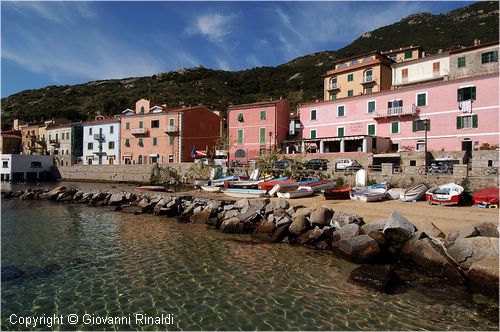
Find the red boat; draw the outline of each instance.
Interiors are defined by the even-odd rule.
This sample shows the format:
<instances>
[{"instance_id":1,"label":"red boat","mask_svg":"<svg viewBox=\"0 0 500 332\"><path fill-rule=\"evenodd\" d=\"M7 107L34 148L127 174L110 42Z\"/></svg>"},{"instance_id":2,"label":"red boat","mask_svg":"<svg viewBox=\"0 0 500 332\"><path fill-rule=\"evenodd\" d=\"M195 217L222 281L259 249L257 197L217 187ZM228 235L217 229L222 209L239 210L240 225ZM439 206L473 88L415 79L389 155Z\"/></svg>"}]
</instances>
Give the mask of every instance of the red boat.
<instances>
[{"instance_id":1,"label":"red boat","mask_svg":"<svg viewBox=\"0 0 500 332\"><path fill-rule=\"evenodd\" d=\"M498 205L499 203L499 188L486 188L482 189L479 189L475 191L472 195L472 200L473 198L474 205L483 204L494 205Z\"/></svg>"},{"instance_id":2,"label":"red boat","mask_svg":"<svg viewBox=\"0 0 500 332\"><path fill-rule=\"evenodd\" d=\"M283 183L293 183L297 181L292 179L291 179L288 179L284 180L276 180L272 181L264 182L259 183L258 188L262 190L266 190L268 191L272 189L275 185Z\"/></svg>"},{"instance_id":3,"label":"red boat","mask_svg":"<svg viewBox=\"0 0 500 332\"><path fill-rule=\"evenodd\" d=\"M353 187L349 186L345 186L343 187L332 189L325 189L323 192L324 199L328 200L329 199L350 199L350 195L349 194Z\"/></svg>"}]
</instances>

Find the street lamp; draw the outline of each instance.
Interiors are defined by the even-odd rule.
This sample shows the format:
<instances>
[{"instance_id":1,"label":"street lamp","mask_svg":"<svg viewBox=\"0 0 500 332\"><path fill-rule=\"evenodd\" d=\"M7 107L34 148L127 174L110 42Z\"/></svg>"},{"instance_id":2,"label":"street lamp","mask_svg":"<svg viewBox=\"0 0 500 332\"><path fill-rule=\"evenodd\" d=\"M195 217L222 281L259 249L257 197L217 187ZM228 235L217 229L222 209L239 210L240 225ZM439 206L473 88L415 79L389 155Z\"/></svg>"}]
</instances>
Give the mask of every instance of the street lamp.
<instances>
[{"instance_id":1,"label":"street lamp","mask_svg":"<svg viewBox=\"0 0 500 332\"><path fill-rule=\"evenodd\" d=\"M424 125L424 132L425 150L425 154L424 158L425 164L425 174L427 175L428 170L427 153L428 149L427 144L427 133L428 129L429 119L423 119L422 122Z\"/></svg>"}]
</instances>

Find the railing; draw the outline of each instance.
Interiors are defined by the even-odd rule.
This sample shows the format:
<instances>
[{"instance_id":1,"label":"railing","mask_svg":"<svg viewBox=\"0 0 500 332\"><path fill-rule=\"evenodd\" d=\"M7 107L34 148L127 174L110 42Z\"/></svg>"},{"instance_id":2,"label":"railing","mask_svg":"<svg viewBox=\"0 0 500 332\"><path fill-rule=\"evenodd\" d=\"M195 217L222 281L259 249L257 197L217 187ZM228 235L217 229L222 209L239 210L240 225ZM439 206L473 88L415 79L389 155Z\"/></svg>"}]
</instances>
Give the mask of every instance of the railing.
<instances>
[{"instance_id":1,"label":"railing","mask_svg":"<svg viewBox=\"0 0 500 332\"><path fill-rule=\"evenodd\" d=\"M382 172L382 165L371 165L368 167L368 171L371 172Z\"/></svg>"},{"instance_id":2,"label":"railing","mask_svg":"<svg viewBox=\"0 0 500 332\"><path fill-rule=\"evenodd\" d=\"M178 131L178 128L175 126L166 126L168 127L164 127L163 130L166 133L173 133Z\"/></svg>"},{"instance_id":3,"label":"railing","mask_svg":"<svg viewBox=\"0 0 500 332\"><path fill-rule=\"evenodd\" d=\"M146 135L148 133L148 129L146 128L133 128L131 131L132 135Z\"/></svg>"},{"instance_id":4,"label":"railing","mask_svg":"<svg viewBox=\"0 0 500 332\"><path fill-rule=\"evenodd\" d=\"M330 83L328 87L328 90L335 90L340 89L340 84L336 83Z\"/></svg>"},{"instance_id":5,"label":"railing","mask_svg":"<svg viewBox=\"0 0 500 332\"><path fill-rule=\"evenodd\" d=\"M361 165L352 165L354 166L349 166L345 168L339 169L338 169L336 165L334 168L335 172L354 172L354 173L361 169L363 169L363 166Z\"/></svg>"},{"instance_id":6,"label":"railing","mask_svg":"<svg viewBox=\"0 0 500 332\"><path fill-rule=\"evenodd\" d=\"M100 142L105 140L105 136L103 134L97 133L99 134L94 134L94 140L96 140Z\"/></svg>"},{"instance_id":7,"label":"railing","mask_svg":"<svg viewBox=\"0 0 500 332\"><path fill-rule=\"evenodd\" d=\"M389 108L384 112L385 111L379 111L375 112L375 114L374 118L383 118L397 116L411 115L415 115L419 112L419 108L415 105L414 104L410 106L393 107Z\"/></svg>"},{"instance_id":8,"label":"railing","mask_svg":"<svg viewBox=\"0 0 500 332\"><path fill-rule=\"evenodd\" d=\"M373 75L365 75L367 76L363 76L362 84L363 83L370 83L375 82L375 78L377 78Z\"/></svg>"}]
</instances>

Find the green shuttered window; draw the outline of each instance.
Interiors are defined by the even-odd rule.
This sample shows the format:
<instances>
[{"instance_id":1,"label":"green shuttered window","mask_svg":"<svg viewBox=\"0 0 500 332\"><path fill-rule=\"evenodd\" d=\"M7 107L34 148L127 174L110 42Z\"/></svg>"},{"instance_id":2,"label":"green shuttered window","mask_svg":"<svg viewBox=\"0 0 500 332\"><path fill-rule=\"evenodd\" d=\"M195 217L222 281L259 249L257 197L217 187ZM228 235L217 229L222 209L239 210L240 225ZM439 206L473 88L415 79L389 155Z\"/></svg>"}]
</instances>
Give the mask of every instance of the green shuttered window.
<instances>
[{"instance_id":1,"label":"green shuttered window","mask_svg":"<svg viewBox=\"0 0 500 332\"><path fill-rule=\"evenodd\" d=\"M317 131L315 130L311 130L310 133L310 138L313 139L317 138Z\"/></svg>"},{"instance_id":2,"label":"green shuttered window","mask_svg":"<svg viewBox=\"0 0 500 332\"><path fill-rule=\"evenodd\" d=\"M338 106L337 109L337 117L344 117L345 115L345 107L343 106Z\"/></svg>"},{"instance_id":3,"label":"green shuttered window","mask_svg":"<svg viewBox=\"0 0 500 332\"><path fill-rule=\"evenodd\" d=\"M353 74L348 74L347 79L348 77L348 81L353 81Z\"/></svg>"},{"instance_id":4,"label":"green shuttered window","mask_svg":"<svg viewBox=\"0 0 500 332\"><path fill-rule=\"evenodd\" d=\"M465 116L458 116L457 119L456 123L457 125L457 129L459 129L478 128L478 117L479 116L476 114Z\"/></svg>"},{"instance_id":5,"label":"green shuttered window","mask_svg":"<svg viewBox=\"0 0 500 332\"><path fill-rule=\"evenodd\" d=\"M260 114L260 120L266 120L266 111L261 111Z\"/></svg>"},{"instance_id":6,"label":"green shuttered window","mask_svg":"<svg viewBox=\"0 0 500 332\"><path fill-rule=\"evenodd\" d=\"M393 121L395 122L391 122L391 133L395 134L399 133L399 121Z\"/></svg>"},{"instance_id":7,"label":"green shuttered window","mask_svg":"<svg viewBox=\"0 0 500 332\"><path fill-rule=\"evenodd\" d=\"M238 115L237 119L239 122L243 122L244 121L243 117L243 113L238 113Z\"/></svg>"},{"instance_id":8,"label":"green shuttered window","mask_svg":"<svg viewBox=\"0 0 500 332\"><path fill-rule=\"evenodd\" d=\"M343 127L338 127L337 130L337 135L338 137L342 137L344 136L344 132L345 128Z\"/></svg>"},{"instance_id":9,"label":"green shuttered window","mask_svg":"<svg viewBox=\"0 0 500 332\"><path fill-rule=\"evenodd\" d=\"M458 102L470 100L476 100L476 87L474 86L470 87L464 87L466 88L457 89L457 100Z\"/></svg>"},{"instance_id":10,"label":"green shuttered window","mask_svg":"<svg viewBox=\"0 0 500 332\"><path fill-rule=\"evenodd\" d=\"M265 144L266 142L266 128L260 128L260 144Z\"/></svg>"},{"instance_id":11,"label":"green shuttered window","mask_svg":"<svg viewBox=\"0 0 500 332\"><path fill-rule=\"evenodd\" d=\"M244 133L242 129L239 129L238 132L238 144L243 144L243 137Z\"/></svg>"},{"instance_id":12,"label":"green shuttered window","mask_svg":"<svg viewBox=\"0 0 500 332\"><path fill-rule=\"evenodd\" d=\"M374 111L375 111L376 106L376 102L374 101L369 101L367 105L368 109L368 113L370 113Z\"/></svg>"},{"instance_id":13,"label":"green shuttered window","mask_svg":"<svg viewBox=\"0 0 500 332\"><path fill-rule=\"evenodd\" d=\"M423 106L427 106L427 94L425 93L421 93L417 94L417 106L421 107Z\"/></svg>"},{"instance_id":14,"label":"green shuttered window","mask_svg":"<svg viewBox=\"0 0 500 332\"><path fill-rule=\"evenodd\" d=\"M375 124L369 124L368 127L368 135L375 135Z\"/></svg>"},{"instance_id":15,"label":"green shuttered window","mask_svg":"<svg viewBox=\"0 0 500 332\"><path fill-rule=\"evenodd\" d=\"M466 58L464 57L459 57L457 60L457 67L460 68L465 67L466 65Z\"/></svg>"}]
</instances>

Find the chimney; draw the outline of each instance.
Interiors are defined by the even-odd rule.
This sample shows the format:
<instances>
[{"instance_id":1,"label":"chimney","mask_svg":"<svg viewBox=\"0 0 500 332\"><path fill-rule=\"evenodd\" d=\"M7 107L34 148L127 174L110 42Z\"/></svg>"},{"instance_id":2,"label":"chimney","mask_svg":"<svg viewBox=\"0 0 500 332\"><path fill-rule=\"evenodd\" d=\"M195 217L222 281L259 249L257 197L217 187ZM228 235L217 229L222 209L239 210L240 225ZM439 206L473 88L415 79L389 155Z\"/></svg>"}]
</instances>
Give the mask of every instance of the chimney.
<instances>
[{"instance_id":1,"label":"chimney","mask_svg":"<svg viewBox=\"0 0 500 332\"><path fill-rule=\"evenodd\" d=\"M482 42L478 39L474 39L474 46L476 46L480 45L480 42Z\"/></svg>"}]
</instances>

